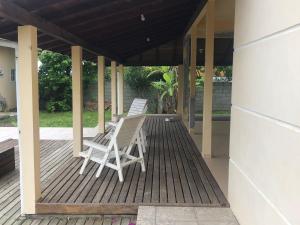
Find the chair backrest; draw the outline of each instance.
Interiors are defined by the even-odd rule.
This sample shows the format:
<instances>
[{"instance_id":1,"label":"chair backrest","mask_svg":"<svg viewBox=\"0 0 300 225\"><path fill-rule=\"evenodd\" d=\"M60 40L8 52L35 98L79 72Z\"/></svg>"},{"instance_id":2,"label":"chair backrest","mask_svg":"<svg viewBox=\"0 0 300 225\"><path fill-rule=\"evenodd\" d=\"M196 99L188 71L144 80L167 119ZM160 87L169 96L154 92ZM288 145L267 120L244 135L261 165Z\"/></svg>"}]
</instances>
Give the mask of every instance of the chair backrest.
<instances>
[{"instance_id":1,"label":"chair backrest","mask_svg":"<svg viewBox=\"0 0 300 225\"><path fill-rule=\"evenodd\" d=\"M132 103L127 115L128 116L136 115L141 114L142 114L146 113L147 109L147 99L145 99L135 98Z\"/></svg>"},{"instance_id":2,"label":"chair backrest","mask_svg":"<svg viewBox=\"0 0 300 225\"><path fill-rule=\"evenodd\" d=\"M119 148L122 148L127 147L134 143L140 130L143 125L145 119L145 115L143 114L138 114L140 115L129 116L122 118L121 118L111 139L111 143L116 142Z\"/></svg>"}]
</instances>

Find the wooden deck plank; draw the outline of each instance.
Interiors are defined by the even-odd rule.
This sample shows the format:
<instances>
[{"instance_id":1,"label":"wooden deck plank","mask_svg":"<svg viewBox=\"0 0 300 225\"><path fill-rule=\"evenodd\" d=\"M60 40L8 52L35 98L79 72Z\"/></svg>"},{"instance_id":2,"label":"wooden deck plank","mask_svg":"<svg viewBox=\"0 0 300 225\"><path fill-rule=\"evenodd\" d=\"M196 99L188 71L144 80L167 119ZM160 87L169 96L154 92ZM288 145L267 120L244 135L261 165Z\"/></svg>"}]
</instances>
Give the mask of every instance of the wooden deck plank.
<instances>
[{"instance_id":1,"label":"wooden deck plank","mask_svg":"<svg viewBox=\"0 0 300 225\"><path fill-rule=\"evenodd\" d=\"M161 128L163 140L164 140L163 145L165 161L166 176L167 194L167 202L171 203L175 203L176 202L175 189L174 181L173 177L171 161L170 157L170 153L169 148L166 129L165 124L166 123L163 123ZM182 195L182 199L183 199L183 195L181 194Z\"/></svg>"},{"instance_id":2,"label":"wooden deck plank","mask_svg":"<svg viewBox=\"0 0 300 225\"><path fill-rule=\"evenodd\" d=\"M153 166L154 160L154 149L155 137L154 139L155 132L155 128L156 122L155 118L154 118L151 124L152 124L150 138L149 142L149 147L147 151L148 157L148 161L146 171L146 177L144 185L143 199L142 202L148 202L148 204L151 200L152 186L153 176L153 172L154 164Z\"/></svg>"},{"instance_id":3,"label":"wooden deck plank","mask_svg":"<svg viewBox=\"0 0 300 225\"><path fill-rule=\"evenodd\" d=\"M132 181L133 172L137 164L140 164L138 163L134 164L133 164L126 168L128 169L128 170L124 180L122 188L117 202L119 202L124 203L126 200L130 186L130 185Z\"/></svg>"},{"instance_id":4,"label":"wooden deck plank","mask_svg":"<svg viewBox=\"0 0 300 225\"><path fill-rule=\"evenodd\" d=\"M162 140L161 138L155 137L154 137L154 149L152 150L154 155L153 156L154 158L153 163L153 167L152 184L152 188L151 202L156 203L160 202L160 161L159 144ZM157 136L159 135L160 125L160 118L156 118L157 121L155 125L155 135Z\"/></svg>"},{"instance_id":5,"label":"wooden deck plank","mask_svg":"<svg viewBox=\"0 0 300 225\"><path fill-rule=\"evenodd\" d=\"M175 122L169 122L169 127L170 133L172 137L173 143L177 146L176 150L176 154L178 158L178 162L180 159L180 163L183 168L184 173L185 171L185 176L188 182L187 183L189 186L190 191L193 201L193 202L197 202L210 203L208 202L203 202L199 195L197 187L193 175L194 177L193 171L194 165L189 162L184 153L188 146L185 146L185 148L181 148L180 137L177 132L179 131L174 128ZM198 178L197 176L196 179Z\"/></svg>"},{"instance_id":6,"label":"wooden deck plank","mask_svg":"<svg viewBox=\"0 0 300 225\"><path fill-rule=\"evenodd\" d=\"M168 128L167 123L164 123L164 127L166 135L168 148L169 153L170 157L171 170L173 175L173 179L175 192L176 200L177 203L183 203L185 202L184 198L183 191L179 174L179 170L178 165L177 165L174 151L174 147L172 144L172 140L170 139L169 132Z\"/></svg>"},{"instance_id":7,"label":"wooden deck plank","mask_svg":"<svg viewBox=\"0 0 300 225\"><path fill-rule=\"evenodd\" d=\"M192 146L189 149L190 156L195 163L194 164L196 167L201 179L201 181L204 186L212 204L219 204L219 203L223 206L229 206L229 205L224 195L219 187L216 183L216 182L208 168L202 157L191 157L195 154L200 155L199 151L196 146L190 135L187 134L187 130L185 126L181 123L176 124L178 125L181 132L182 137L184 137L184 144L187 145ZM215 192L217 192L221 196L219 200ZM211 184L215 182L214 186Z\"/></svg>"},{"instance_id":8,"label":"wooden deck plank","mask_svg":"<svg viewBox=\"0 0 300 225\"><path fill-rule=\"evenodd\" d=\"M0 198L0 203L1 207L0 212L1 224L18 224L22 221L16 220L20 215L20 205L19 176L18 168L19 162L18 151L18 147L15 147L16 163L16 170L11 173L12 177L7 183L6 178L10 176L1 177L0 181L6 183L6 185L1 185L0 190L1 195L6 195ZM44 156L46 156L45 152L47 151L49 156L51 156L51 151L59 151L58 147L65 145L68 142L64 141L58 141L58 143L53 150L53 148L49 149L50 143L46 140L41 140L41 167L42 165L41 171L45 170L43 166L48 158ZM59 161L52 163L53 167L57 166L60 162ZM41 180L45 178L45 176L41 176Z\"/></svg>"},{"instance_id":9,"label":"wooden deck plank","mask_svg":"<svg viewBox=\"0 0 300 225\"><path fill-rule=\"evenodd\" d=\"M111 195L109 201L110 202L115 203L117 202L120 195L125 182L117 182L116 187L115 185L114 191ZM129 167L124 167L126 168L123 168L124 181L127 181L128 179L128 171Z\"/></svg>"},{"instance_id":10,"label":"wooden deck plank","mask_svg":"<svg viewBox=\"0 0 300 225\"><path fill-rule=\"evenodd\" d=\"M184 151L189 161L189 164L193 164L194 165L193 170L197 170L199 177L197 180L197 187L202 194L202 199L205 204L209 203L208 201L202 192L205 190L206 193L211 203L215 204L219 203L213 191L212 187L208 181L198 161L200 157L196 157L198 153L199 154L200 154L198 148L196 154L190 149L184 148ZM187 137L185 134L184 130L186 129L182 123L176 123L175 126L176 128L179 132L179 138L181 139L181 143L186 146L187 145L192 145L195 143L189 143L186 138Z\"/></svg>"},{"instance_id":11,"label":"wooden deck plank","mask_svg":"<svg viewBox=\"0 0 300 225\"><path fill-rule=\"evenodd\" d=\"M140 164L136 164L134 171L132 180L131 181L128 193L126 200L126 203L130 203L134 202L134 199L136 195L138 185L139 177L140 179L141 168ZM145 173L144 171L143 173Z\"/></svg>"},{"instance_id":12,"label":"wooden deck plank","mask_svg":"<svg viewBox=\"0 0 300 225\"><path fill-rule=\"evenodd\" d=\"M147 142L148 142L148 146L146 148L146 152L144 156L145 166L146 170L144 173L142 172L139 173L140 176L139 177L136 191L135 198L135 202L139 203L143 201L144 192L145 184L146 177L148 172L148 168L150 145L152 133L152 129L153 123L151 123L149 122L149 118L146 118L146 122L147 132L149 135Z\"/></svg>"},{"instance_id":13,"label":"wooden deck plank","mask_svg":"<svg viewBox=\"0 0 300 225\"><path fill-rule=\"evenodd\" d=\"M159 202L164 203L166 203L168 199L167 198L167 191L166 166L165 157L164 142L165 140L163 135L163 131L161 123L160 124L157 135L162 138L159 139L158 147L159 151L159 192Z\"/></svg>"}]
</instances>

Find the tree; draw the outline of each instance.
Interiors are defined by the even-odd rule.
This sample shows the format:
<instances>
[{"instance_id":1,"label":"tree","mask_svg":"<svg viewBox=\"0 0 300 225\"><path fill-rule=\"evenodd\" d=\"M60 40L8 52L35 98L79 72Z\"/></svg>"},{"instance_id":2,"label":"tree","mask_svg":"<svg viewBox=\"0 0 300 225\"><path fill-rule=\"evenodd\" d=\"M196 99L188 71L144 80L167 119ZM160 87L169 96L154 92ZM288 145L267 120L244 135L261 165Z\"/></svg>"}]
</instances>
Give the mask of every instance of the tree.
<instances>
[{"instance_id":1,"label":"tree","mask_svg":"<svg viewBox=\"0 0 300 225\"><path fill-rule=\"evenodd\" d=\"M52 51L39 51L39 60L41 64L39 68L39 81L40 103L40 109L50 111L48 112L61 111L70 111L71 109L72 101L71 78L70 74L71 70L71 61L69 57L61 54L50 52Z\"/></svg>"},{"instance_id":2,"label":"tree","mask_svg":"<svg viewBox=\"0 0 300 225\"><path fill-rule=\"evenodd\" d=\"M69 56L64 55L45 50L39 52L39 59L40 63L39 72L39 81L40 103L40 110L46 110L50 112L63 111L70 111L72 108L72 89L71 66L71 60ZM91 82L97 82L97 66L95 63L87 61L83 61L83 89L87 88Z\"/></svg>"},{"instance_id":3,"label":"tree","mask_svg":"<svg viewBox=\"0 0 300 225\"><path fill-rule=\"evenodd\" d=\"M159 90L158 103L158 113L162 113L164 112L169 113L173 113L175 112L176 102L176 92L178 85L175 72L171 71L163 74L163 80L158 81L154 81L152 82L152 86L158 90Z\"/></svg>"}]
</instances>

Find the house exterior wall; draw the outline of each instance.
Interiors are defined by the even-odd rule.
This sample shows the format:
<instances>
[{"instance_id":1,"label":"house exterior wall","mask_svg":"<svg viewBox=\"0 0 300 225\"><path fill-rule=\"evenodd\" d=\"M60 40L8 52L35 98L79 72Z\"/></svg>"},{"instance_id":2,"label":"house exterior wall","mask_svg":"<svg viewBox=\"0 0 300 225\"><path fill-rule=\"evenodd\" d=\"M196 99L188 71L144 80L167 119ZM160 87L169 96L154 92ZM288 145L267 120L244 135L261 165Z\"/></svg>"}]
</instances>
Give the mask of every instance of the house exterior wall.
<instances>
[{"instance_id":1,"label":"house exterior wall","mask_svg":"<svg viewBox=\"0 0 300 225\"><path fill-rule=\"evenodd\" d=\"M0 46L0 69L3 73L2 77L0 74L0 94L4 99L5 97L7 107L6 110L16 109L16 80L12 81L11 76L11 71L16 69L15 68L15 49L11 48L3 47Z\"/></svg>"},{"instance_id":2,"label":"house exterior wall","mask_svg":"<svg viewBox=\"0 0 300 225\"><path fill-rule=\"evenodd\" d=\"M275 225L300 224L299 204L300 200L300 181L299 177L300 165L300 106L299 102L300 94L299 60L300 44L300 0L288 0L284 1L278 0L253 0L249 1L241 0L236 0L235 34L233 75L230 147L229 186L229 201L233 211L241 225L263 225L270 224Z\"/></svg>"}]
</instances>

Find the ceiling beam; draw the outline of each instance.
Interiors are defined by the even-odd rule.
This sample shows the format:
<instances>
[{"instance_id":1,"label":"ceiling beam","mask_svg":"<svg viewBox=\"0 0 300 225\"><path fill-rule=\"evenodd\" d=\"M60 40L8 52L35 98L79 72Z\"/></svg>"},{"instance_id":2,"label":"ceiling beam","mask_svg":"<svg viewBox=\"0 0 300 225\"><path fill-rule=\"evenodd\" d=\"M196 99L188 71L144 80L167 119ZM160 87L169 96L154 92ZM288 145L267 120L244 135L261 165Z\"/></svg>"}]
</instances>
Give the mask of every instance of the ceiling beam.
<instances>
[{"instance_id":1,"label":"ceiling beam","mask_svg":"<svg viewBox=\"0 0 300 225\"><path fill-rule=\"evenodd\" d=\"M7 0L0 0L0 16L8 19L16 23L23 25L31 25L35 26L40 30L47 34L65 42L71 45L79 45L83 47L87 51L93 54L98 55L103 55L113 60L120 62L124 61L115 54L113 54L105 49L93 45L71 33L56 25L38 16L31 14L30 12Z\"/></svg>"},{"instance_id":2,"label":"ceiling beam","mask_svg":"<svg viewBox=\"0 0 300 225\"><path fill-rule=\"evenodd\" d=\"M206 14L207 8L207 1L209 0L202 0L200 4L197 7L197 8L194 13L192 17L185 30L184 31L184 35L189 35L191 32L192 27L197 26L202 19L203 19Z\"/></svg>"}]
</instances>

